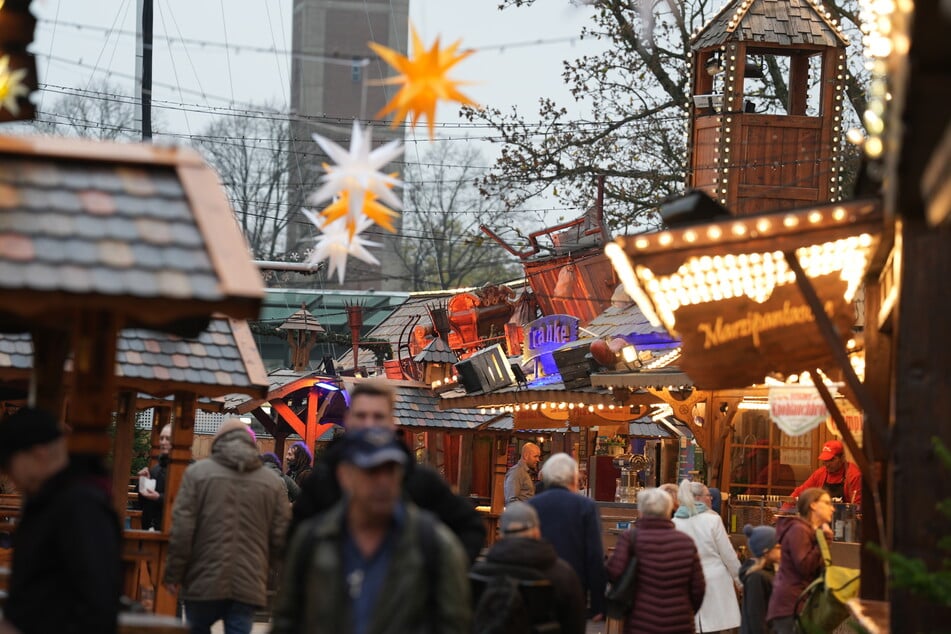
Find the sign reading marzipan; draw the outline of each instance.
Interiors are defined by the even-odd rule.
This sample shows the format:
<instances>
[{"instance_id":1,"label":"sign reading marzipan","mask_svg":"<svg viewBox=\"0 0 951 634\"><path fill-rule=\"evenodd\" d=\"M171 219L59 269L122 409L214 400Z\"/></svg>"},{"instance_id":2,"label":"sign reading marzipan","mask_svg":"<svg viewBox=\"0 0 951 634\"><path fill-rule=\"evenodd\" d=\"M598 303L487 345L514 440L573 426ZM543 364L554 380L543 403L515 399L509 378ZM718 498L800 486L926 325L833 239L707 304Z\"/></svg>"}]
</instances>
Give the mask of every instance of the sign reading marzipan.
<instances>
[{"instance_id":1,"label":"sign reading marzipan","mask_svg":"<svg viewBox=\"0 0 951 634\"><path fill-rule=\"evenodd\" d=\"M829 417L828 411L819 393L813 386L805 385L801 386L782 386L770 387L768 395L770 417L782 431L791 436L798 436L806 433L818 426ZM829 386L830 392L834 394L837 389L833 386Z\"/></svg>"},{"instance_id":2,"label":"sign reading marzipan","mask_svg":"<svg viewBox=\"0 0 951 634\"><path fill-rule=\"evenodd\" d=\"M766 331L807 323L814 322L810 308L804 304L792 306L790 301L786 301L781 309L763 312L749 311L743 318L727 322L722 317L718 317L714 322L703 322L698 324L697 329L704 337L704 350L719 346L743 338L751 337L754 346L760 347L760 334ZM832 302L827 302L824 307L827 313L831 315L833 310Z\"/></svg>"}]
</instances>

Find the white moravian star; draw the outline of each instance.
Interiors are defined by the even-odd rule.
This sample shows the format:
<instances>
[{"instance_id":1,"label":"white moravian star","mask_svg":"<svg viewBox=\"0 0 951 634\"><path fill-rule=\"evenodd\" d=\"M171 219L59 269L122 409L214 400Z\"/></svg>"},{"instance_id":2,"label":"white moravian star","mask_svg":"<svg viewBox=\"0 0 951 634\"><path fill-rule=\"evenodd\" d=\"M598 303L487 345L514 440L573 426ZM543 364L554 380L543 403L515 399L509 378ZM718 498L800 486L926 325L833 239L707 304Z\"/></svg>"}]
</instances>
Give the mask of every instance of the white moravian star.
<instances>
[{"instance_id":1,"label":"white moravian star","mask_svg":"<svg viewBox=\"0 0 951 634\"><path fill-rule=\"evenodd\" d=\"M401 200L393 193L392 187L403 185L402 181L379 171L386 165L401 155L404 149L399 141L392 141L372 150L372 128L363 129L358 122L354 121L349 151L327 138L317 134L312 135L315 141L335 164L323 166L327 173L322 178L323 183L319 189L308 197L307 204L318 205L345 190L349 190L349 204L347 216L351 225L359 224L363 214L364 195L366 191L372 192L381 202L395 209L402 209Z\"/></svg>"},{"instance_id":2,"label":"white moravian star","mask_svg":"<svg viewBox=\"0 0 951 634\"><path fill-rule=\"evenodd\" d=\"M326 259L328 263L328 278L336 272L340 283L344 284L347 258L352 256L373 265L380 265L379 260L368 251L367 247L378 247L383 245L362 238L360 233L374 224L369 218L363 217L357 222L357 231L351 238L345 217L327 224L324 218L309 210L301 209L306 217L317 226L321 233L315 240L315 246L308 259L309 264L314 265Z\"/></svg>"}]
</instances>

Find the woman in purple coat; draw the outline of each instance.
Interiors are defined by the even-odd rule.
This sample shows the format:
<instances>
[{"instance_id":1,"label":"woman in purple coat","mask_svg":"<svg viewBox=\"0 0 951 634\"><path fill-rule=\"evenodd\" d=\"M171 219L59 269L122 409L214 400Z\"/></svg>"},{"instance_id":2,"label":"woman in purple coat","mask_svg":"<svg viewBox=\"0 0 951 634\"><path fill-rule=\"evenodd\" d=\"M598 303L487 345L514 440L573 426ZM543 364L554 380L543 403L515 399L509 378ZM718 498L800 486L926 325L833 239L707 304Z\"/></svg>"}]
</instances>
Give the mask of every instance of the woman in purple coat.
<instances>
[{"instance_id":1,"label":"woman in purple coat","mask_svg":"<svg viewBox=\"0 0 951 634\"><path fill-rule=\"evenodd\" d=\"M795 611L797 599L809 584L817 578L823 566L823 561L816 537L816 529L822 529L828 538L833 538L829 525L835 510L828 492L819 488L810 488L801 493L797 502L798 516L781 519L777 525L777 537L781 547L781 560L775 578L767 612L767 620L776 634L793 634L795 627Z\"/></svg>"},{"instance_id":2,"label":"woman in purple coat","mask_svg":"<svg viewBox=\"0 0 951 634\"><path fill-rule=\"evenodd\" d=\"M658 488L640 490L637 496L639 518L635 527L633 544L630 539L631 531L622 533L607 566L608 580L616 581L624 571L632 555L638 558L634 594L634 607L624 624L624 634L691 634L695 633L694 616L703 601L706 585L696 546L691 537L675 528L670 518L673 502L669 494Z\"/></svg>"}]
</instances>

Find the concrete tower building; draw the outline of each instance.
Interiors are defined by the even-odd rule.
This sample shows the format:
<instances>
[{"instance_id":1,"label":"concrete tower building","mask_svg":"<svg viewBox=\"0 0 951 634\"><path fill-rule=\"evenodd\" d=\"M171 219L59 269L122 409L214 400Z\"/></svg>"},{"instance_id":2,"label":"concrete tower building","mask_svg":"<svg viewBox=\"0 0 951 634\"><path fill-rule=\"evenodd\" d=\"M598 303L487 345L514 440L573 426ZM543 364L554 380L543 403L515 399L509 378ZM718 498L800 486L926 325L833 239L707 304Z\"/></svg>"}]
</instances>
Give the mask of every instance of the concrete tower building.
<instances>
[{"instance_id":1,"label":"concrete tower building","mask_svg":"<svg viewBox=\"0 0 951 634\"><path fill-rule=\"evenodd\" d=\"M369 49L366 43L373 41L406 54L408 35L408 0L293 0L293 54L290 95L292 112L297 113L291 123L291 150L289 160L290 204L294 219L288 229L288 250L297 251L309 248L316 231L299 212L307 195L315 189L322 171L321 164L328 160L311 136L316 132L346 147L349 143L353 119L372 120L395 91L396 87L379 85L379 80L393 74L392 70ZM375 227L364 235L384 246L371 250L381 262L381 266L371 266L352 258L348 260L346 284L340 287L335 276L329 280L321 273L322 284L327 287L359 289L401 290L403 268L397 257L398 237ZM373 128L374 147L389 140L403 139L403 127L392 129L378 122ZM384 172L403 171L401 163L387 167ZM313 285L312 276L306 284Z\"/></svg>"}]
</instances>

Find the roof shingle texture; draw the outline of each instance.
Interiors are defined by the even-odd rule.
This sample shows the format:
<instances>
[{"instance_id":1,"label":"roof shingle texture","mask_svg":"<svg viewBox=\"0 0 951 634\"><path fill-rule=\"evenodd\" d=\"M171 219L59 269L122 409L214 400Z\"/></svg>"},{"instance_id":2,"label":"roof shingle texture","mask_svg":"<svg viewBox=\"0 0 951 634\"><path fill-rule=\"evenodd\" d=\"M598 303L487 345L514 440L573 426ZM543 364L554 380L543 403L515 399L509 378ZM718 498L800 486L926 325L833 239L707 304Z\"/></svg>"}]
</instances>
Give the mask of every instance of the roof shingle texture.
<instances>
[{"instance_id":1,"label":"roof shingle texture","mask_svg":"<svg viewBox=\"0 0 951 634\"><path fill-rule=\"evenodd\" d=\"M702 30L694 39L691 46L693 50L702 49L732 41L786 45L806 44L833 47L844 47L848 43L841 31L831 25L808 0L754 0L731 33L729 26L738 9L742 12L743 0L735 0L726 5Z\"/></svg>"},{"instance_id":2,"label":"roof shingle texture","mask_svg":"<svg viewBox=\"0 0 951 634\"><path fill-rule=\"evenodd\" d=\"M2 156L0 160L0 288L7 290L32 290L176 300L218 301L224 298L201 234L175 171L167 166L86 163L37 158Z\"/></svg>"},{"instance_id":3,"label":"roof shingle texture","mask_svg":"<svg viewBox=\"0 0 951 634\"><path fill-rule=\"evenodd\" d=\"M263 393L263 387L256 384L236 340L231 322L225 318L212 318L207 329L193 340L142 329L127 329L122 331L117 341L116 375L119 387L134 387L150 394L168 393L170 388L183 389L188 387L197 394L221 395L227 392ZM0 334L0 367L27 371L33 366L33 349L30 334Z\"/></svg>"}]
</instances>

